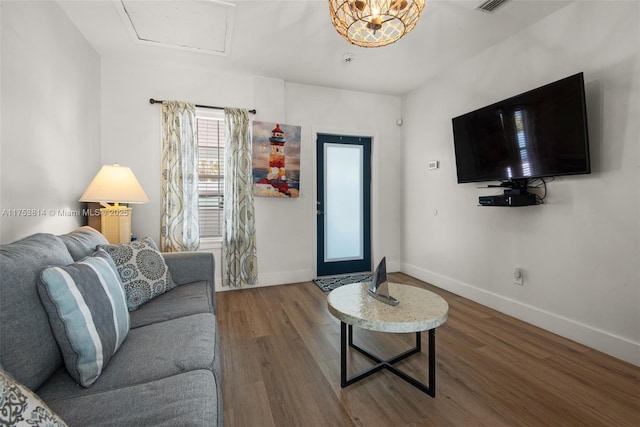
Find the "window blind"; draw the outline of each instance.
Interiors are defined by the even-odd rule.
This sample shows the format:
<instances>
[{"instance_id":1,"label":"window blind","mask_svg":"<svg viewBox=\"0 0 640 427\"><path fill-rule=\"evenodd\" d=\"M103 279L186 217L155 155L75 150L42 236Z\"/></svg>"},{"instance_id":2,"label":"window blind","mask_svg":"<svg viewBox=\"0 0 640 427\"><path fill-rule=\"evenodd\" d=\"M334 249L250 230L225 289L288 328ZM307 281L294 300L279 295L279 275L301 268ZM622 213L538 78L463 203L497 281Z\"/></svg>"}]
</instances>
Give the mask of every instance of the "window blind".
<instances>
[{"instance_id":1,"label":"window blind","mask_svg":"<svg viewBox=\"0 0 640 427\"><path fill-rule=\"evenodd\" d=\"M224 113L216 114L209 114L196 116L196 133L198 144L198 177L200 237L222 237L224 222L224 144L225 140L224 129Z\"/></svg>"}]
</instances>

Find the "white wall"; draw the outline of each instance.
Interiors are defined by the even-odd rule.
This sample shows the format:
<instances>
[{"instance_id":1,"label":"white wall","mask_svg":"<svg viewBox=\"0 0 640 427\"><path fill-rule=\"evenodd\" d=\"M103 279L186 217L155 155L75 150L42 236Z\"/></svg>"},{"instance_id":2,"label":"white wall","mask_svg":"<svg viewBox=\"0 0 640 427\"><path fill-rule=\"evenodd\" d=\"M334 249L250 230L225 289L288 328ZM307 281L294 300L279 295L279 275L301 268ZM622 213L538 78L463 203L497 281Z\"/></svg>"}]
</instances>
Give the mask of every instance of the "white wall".
<instances>
[{"instance_id":1,"label":"white wall","mask_svg":"<svg viewBox=\"0 0 640 427\"><path fill-rule=\"evenodd\" d=\"M403 271L439 286L640 366L640 273L639 156L638 149L640 108L640 11L638 2L582 2L568 6L515 36L471 58L403 97L405 152L404 186L406 193L403 240ZM548 185L548 196L543 206L512 208L477 207L478 196L497 193L492 189L477 189L477 184L457 184L450 118L581 71L585 73L593 174L558 179ZM516 265L525 271L523 288L512 283L512 272ZM425 167L428 160L439 160L442 168L431 171Z\"/></svg>"},{"instance_id":2,"label":"white wall","mask_svg":"<svg viewBox=\"0 0 640 427\"><path fill-rule=\"evenodd\" d=\"M0 199L0 242L7 243L36 232L65 233L82 224L84 219L77 215L81 205L77 200L100 167L100 60L98 55L81 35L55 2L2 2L1 102L2 120L1 138Z\"/></svg>"},{"instance_id":3,"label":"white wall","mask_svg":"<svg viewBox=\"0 0 640 427\"><path fill-rule=\"evenodd\" d=\"M374 136L374 177L386 196L374 201L374 238L390 260L390 270L400 266L400 227L397 218L400 203L399 172L401 153L399 146L401 129L394 124L400 113L400 98L321 88L287 83L282 80L262 77L223 74L207 69L186 67L176 64L133 60L103 59L102 76L102 163L118 163L131 167L151 200L148 204L133 206L133 233L139 237L149 236L157 240L159 236L160 218L160 106L148 104L148 98L181 100L207 105L255 108L259 111L252 119L302 126L301 157L301 196L297 199L256 198L256 216L259 282L261 286L306 281L314 278L315 266L315 144L314 129L353 132ZM216 249L217 273L221 271L220 252Z\"/></svg>"},{"instance_id":4,"label":"white wall","mask_svg":"<svg viewBox=\"0 0 640 427\"><path fill-rule=\"evenodd\" d=\"M150 200L150 203L132 205L132 233L138 237L151 236L155 241L159 241L161 180L160 173L161 123L161 105L148 103L150 98L165 100L180 100L201 104L253 108L253 78L244 76L220 75L208 70L184 67L178 64L129 60L102 59L102 163L118 163L131 167Z\"/></svg>"},{"instance_id":5,"label":"white wall","mask_svg":"<svg viewBox=\"0 0 640 427\"><path fill-rule=\"evenodd\" d=\"M400 115L400 98L398 97L324 88L292 83L285 83L285 116L288 123L302 125L301 167L303 171L299 211L291 212L280 200L266 199L258 200L256 207L272 206L276 214L284 219L283 223L298 225L298 230L292 230L291 246L287 245L287 257L303 257L315 260L316 250L315 224L316 220L316 143L317 133L331 133L372 137L372 255L374 264L386 255L388 271L398 271L400 266L400 223L397 216L401 205L400 174L402 153L401 146L401 128L395 124ZM276 242L281 231L265 223L261 234L271 242ZM307 263L312 269L306 277L314 278L315 262ZM274 250L269 256L275 260L281 256ZM265 220L274 216L263 216Z\"/></svg>"}]
</instances>

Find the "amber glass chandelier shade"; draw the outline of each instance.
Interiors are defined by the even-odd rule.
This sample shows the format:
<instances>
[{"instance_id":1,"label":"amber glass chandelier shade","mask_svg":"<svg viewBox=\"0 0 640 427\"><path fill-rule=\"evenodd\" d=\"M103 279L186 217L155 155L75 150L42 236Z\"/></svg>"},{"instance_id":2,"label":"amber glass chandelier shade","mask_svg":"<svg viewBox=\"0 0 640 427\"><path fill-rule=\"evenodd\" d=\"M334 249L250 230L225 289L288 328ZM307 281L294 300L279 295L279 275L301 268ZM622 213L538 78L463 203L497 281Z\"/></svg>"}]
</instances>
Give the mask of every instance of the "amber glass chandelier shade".
<instances>
[{"instance_id":1,"label":"amber glass chandelier shade","mask_svg":"<svg viewBox=\"0 0 640 427\"><path fill-rule=\"evenodd\" d=\"M338 33L350 43L363 47L378 47L388 45L395 42L408 33L415 27L425 6L425 0L329 0L329 6L332 22Z\"/></svg>"}]
</instances>

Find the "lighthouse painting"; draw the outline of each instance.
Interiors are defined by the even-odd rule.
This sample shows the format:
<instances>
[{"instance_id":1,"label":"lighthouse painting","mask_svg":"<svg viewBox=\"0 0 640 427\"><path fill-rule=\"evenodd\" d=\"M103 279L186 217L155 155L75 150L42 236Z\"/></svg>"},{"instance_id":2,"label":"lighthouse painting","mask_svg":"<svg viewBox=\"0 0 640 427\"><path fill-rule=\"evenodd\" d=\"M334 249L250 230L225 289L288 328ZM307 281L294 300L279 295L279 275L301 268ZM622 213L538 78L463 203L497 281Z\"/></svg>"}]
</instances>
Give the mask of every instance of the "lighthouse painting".
<instances>
[{"instance_id":1,"label":"lighthouse painting","mask_svg":"<svg viewBox=\"0 0 640 427\"><path fill-rule=\"evenodd\" d=\"M301 127L276 123L270 123L258 121L253 121L253 128L252 155L253 188L255 196L299 198L300 154L300 143Z\"/></svg>"}]
</instances>

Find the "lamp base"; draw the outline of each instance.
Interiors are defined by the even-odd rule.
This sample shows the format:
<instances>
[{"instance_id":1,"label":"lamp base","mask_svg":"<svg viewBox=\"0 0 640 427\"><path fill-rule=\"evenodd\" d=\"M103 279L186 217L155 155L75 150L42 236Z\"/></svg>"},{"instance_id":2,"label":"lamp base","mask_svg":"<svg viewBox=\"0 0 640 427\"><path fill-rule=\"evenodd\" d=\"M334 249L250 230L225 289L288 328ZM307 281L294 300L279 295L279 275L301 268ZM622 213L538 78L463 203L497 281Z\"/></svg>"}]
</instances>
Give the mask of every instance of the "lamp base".
<instances>
[{"instance_id":1,"label":"lamp base","mask_svg":"<svg viewBox=\"0 0 640 427\"><path fill-rule=\"evenodd\" d=\"M131 242L131 208L123 206L108 206L110 207L100 209L101 219L101 232L111 244L127 243Z\"/></svg>"}]
</instances>

